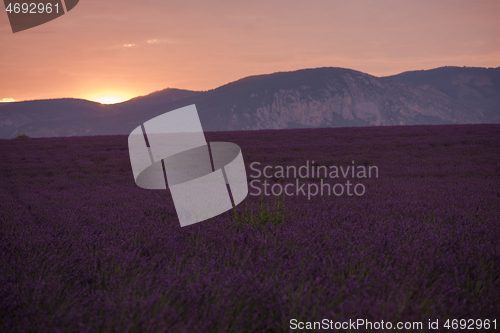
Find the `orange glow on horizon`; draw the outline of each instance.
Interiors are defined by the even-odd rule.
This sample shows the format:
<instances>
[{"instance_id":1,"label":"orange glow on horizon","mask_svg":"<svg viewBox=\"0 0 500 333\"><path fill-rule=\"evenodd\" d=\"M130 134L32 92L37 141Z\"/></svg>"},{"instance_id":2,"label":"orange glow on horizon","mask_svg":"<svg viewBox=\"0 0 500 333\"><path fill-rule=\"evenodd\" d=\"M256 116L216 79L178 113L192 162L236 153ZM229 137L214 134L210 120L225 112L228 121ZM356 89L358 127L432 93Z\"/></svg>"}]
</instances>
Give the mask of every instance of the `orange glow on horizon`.
<instances>
[{"instance_id":1,"label":"orange glow on horizon","mask_svg":"<svg viewBox=\"0 0 500 333\"><path fill-rule=\"evenodd\" d=\"M84 99L95 102L103 104L114 104L123 102L127 101L132 98L137 97L135 96L126 96L119 94L112 94L106 95L102 94L104 95L96 95L85 97L84 98Z\"/></svg>"},{"instance_id":2,"label":"orange glow on horizon","mask_svg":"<svg viewBox=\"0 0 500 333\"><path fill-rule=\"evenodd\" d=\"M380 77L415 70L427 70L444 66L500 67L500 0L471 1L463 0L429 1L425 2L389 0L329 1L316 0L313 4L297 0L285 1L207 1L179 2L157 1L147 5L142 2L104 1L93 0L77 7L61 19L16 34L12 33L7 15L0 15L0 38L2 42L0 73L0 103L63 98L81 98L105 104L117 103L170 87L196 91L212 89L249 76L320 67L338 67L351 69Z\"/></svg>"},{"instance_id":3,"label":"orange glow on horizon","mask_svg":"<svg viewBox=\"0 0 500 333\"><path fill-rule=\"evenodd\" d=\"M131 99L130 98L114 96L105 96L101 97L93 98L88 98L88 100L94 101L103 104L114 104L123 102L129 99Z\"/></svg>"}]
</instances>

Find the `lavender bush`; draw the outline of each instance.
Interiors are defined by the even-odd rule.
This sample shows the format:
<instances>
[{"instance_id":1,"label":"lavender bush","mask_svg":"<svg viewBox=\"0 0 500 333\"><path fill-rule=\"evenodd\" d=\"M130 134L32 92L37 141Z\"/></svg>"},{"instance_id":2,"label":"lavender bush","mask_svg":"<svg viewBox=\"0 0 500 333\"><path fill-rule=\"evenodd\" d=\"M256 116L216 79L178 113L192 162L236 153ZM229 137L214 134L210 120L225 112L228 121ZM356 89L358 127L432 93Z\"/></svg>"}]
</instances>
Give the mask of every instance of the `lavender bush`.
<instances>
[{"instance_id":1,"label":"lavender bush","mask_svg":"<svg viewBox=\"0 0 500 333\"><path fill-rule=\"evenodd\" d=\"M500 125L436 126L345 128L206 133L207 140L235 142L241 147L247 167L255 160L267 165L301 165L312 159L318 165L377 165L380 177L362 180L367 190L363 196L269 197L249 196L237 209L196 225L180 228L169 191L140 190L134 183L129 160L126 136L117 136L0 140L0 332L289 332L291 318L303 321L365 319L373 321L422 321L426 332L427 319L500 318Z\"/></svg>"}]
</instances>

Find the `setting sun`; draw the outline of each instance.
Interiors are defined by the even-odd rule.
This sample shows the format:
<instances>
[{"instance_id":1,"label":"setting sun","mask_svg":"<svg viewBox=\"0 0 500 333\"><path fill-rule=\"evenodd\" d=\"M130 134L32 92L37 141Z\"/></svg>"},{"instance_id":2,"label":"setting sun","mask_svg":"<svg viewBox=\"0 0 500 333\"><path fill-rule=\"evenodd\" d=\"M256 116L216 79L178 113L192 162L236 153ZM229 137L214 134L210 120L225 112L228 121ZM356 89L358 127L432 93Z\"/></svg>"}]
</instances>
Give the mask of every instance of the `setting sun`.
<instances>
[{"instance_id":1,"label":"setting sun","mask_svg":"<svg viewBox=\"0 0 500 333\"><path fill-rule=\"evenodd\" d=\"M102 104L114 104L122 102L127 100L130 98L111 96L108 96L104 97L92 98L91 100L98 102Z\"/></svg>"}]
</instances>

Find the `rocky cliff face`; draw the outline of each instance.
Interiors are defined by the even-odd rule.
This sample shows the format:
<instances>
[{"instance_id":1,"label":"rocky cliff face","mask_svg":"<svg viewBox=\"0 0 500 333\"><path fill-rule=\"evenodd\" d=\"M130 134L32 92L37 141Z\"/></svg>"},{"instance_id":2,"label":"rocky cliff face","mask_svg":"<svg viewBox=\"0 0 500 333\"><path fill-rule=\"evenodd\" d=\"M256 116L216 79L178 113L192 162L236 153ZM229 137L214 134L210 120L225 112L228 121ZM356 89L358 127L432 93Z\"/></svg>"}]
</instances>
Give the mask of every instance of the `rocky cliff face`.
<instances>
[{"instance_id":1,"label":"rocky cliff face","mask_svg":"<svg viewBox=\"0 0 500 333\"><path fill-rule=\"evenodd\" d=\"M327 75L320 77L314 86L303 84L273 91L263 83L262 88L250 92L247 99L255 99L261 103L253 110L245 107L245 100L240 100L231 109L231 120L228 126L230 130L251 129L274 129L304 127L323 127L381 125L439 124L450 123L475 123L480 122L478 115L471 112L445 94L429 86L415 87L374 77L360 72L335 69L318 69Z\"/></svg>"},{"instance_id":2,"label":"rocky cliff face","mask_svg":"<svg viewBox=\"0 0 500 333\"><path fill-rule=\"evenodd\" d=\"M478 118L474 115L468 115L463 108L441 94L425 89L404 89L400 87L383 87L379 90L385 89L385 93L375 94L365 91L348 76L350 90L339 91L334 88L325 89L323 96L316 99L309 97L305 86L300 90L281 90L273 94L273 102L269 104L264 104L255 111L256 123L251 129L275 128L284 128L302 126L306 127L339 126L339 118L345 121L351 121L355 124L362 125L403 125L416 124L424 122L439 123L464 123L477 122ZM245 114L242 122L236 121L239 117L235 115L230 125L230 129L240 129L245 126L245 120L249 118L250 114Z\"/></svg>"},{"instance_id":3,"label":"rocky cliff face","mask_svg":"<svg viewBox=\"0 0 500 333\"><path fill-rule=\"evenodd\" d=\"M476 113L482 122L496 123L500 122L500 68L449 67L444 67L425 71L417 71L407 72L385 78L394 82L399 82L411 87L430 87L443 93L465 108L471 113Z\"/></svg>"}]
</instances>

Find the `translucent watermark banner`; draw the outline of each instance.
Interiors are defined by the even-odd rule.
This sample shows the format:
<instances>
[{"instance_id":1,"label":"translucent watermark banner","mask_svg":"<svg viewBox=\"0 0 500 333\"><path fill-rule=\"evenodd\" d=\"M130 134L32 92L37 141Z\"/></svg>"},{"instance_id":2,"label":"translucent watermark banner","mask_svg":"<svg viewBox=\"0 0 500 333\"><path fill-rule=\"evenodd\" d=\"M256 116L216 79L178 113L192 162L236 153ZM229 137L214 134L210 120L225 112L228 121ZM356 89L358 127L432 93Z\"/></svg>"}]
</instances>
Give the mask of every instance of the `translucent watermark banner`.
<instances>
[{"instance_id":1,"label":"translucent watermark banner","mask_svg":"<svg viewBox=\"0 0 500 333\"><path fill-rule=\"evenodd\" d=\"M18 0L4 0L5 10L8 16L13 33L15 33L29 29L49 22L65 14L74 8L79 2L79 0L32 0L28 1Z\"/></svg>"},{"instance_id":2,"label":"translucent watermark banner","mask_svg":"<svg viewBox=\"0 0 500 333\"><path fill-rule=\"evenodd\" d=\"M206 220L229 210L244 200L248 194L248 187L245 168L241 150L239 146L233 143L223 142L215 142L207 143L203 131L195 105L190 105L158 116L146 122L132 131L128 138L129 152L134 178L137 185L145 189L170 189L181 227Z\"/></svg>"}]
</instances>

